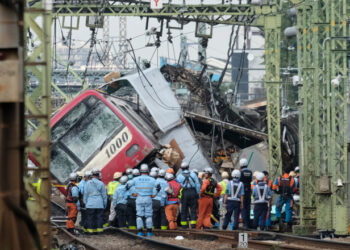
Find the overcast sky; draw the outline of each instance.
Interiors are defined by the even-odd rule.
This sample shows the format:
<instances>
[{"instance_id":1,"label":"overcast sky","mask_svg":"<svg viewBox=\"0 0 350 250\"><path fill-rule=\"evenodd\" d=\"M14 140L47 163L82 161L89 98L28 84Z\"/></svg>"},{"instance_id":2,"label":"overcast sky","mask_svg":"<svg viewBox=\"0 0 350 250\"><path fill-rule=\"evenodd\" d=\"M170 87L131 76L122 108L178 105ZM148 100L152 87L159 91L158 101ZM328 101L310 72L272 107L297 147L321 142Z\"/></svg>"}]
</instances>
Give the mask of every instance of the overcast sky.
<instances>
[{"instance_id":1,"label":"overcast sky","mask_svg":"<svg viewBox=\"0 0 350 250\"><path fill-rule=\"evenodd\" d=\"M132 38L131 42L135 50L136 56L150 60L152 56L152 65L157 67L157 53L154 47L145 47L151 37L145 35L146 18L141 19L138 17L127 17L127 38ZM180 52L180 34L182 33L186 34L189 43L195 43L199 40L195 36L195 23L190 23L184 26L184 30L171 30L173 38L173 45L167 42L167 31L165 22L164 24L163 33L161 46L158 50L158 58L161 56L178 59ZM207 57L213 57L226 59L227 52L231 27L230 25L217 25L213 27L213 37L209 41L207 51ZM91 35L91 31L85 25L85 18L81 16L79 30L73 30L73 41L76 40L87 41ZM109 17L110 37L116 38L119 37L119 17ZM194 44L189 46L189 56L191 60L197 60L197 44ZM161 26L156 19L150 19L148 28ZM57 40L59 41L62 37L61 29L57 23ZM186 3L197 4L201 2L200 0L187 0ZM103 29L98 29L98 39L102 39L103 33ZM221 3L221 0L207 0L203 2L217 3ZM253 40L252 47L261 47L261 44L255 44ZM66 36L69 30L63 29L62 32ZM182 0L173 0L173 3L182 3ZM60 16L60 23L63 24L63 18ZM153 37L152 36L150 42L154 42ZM173 22L174 26L179 24ZM127 61L131 61L130 56ZM118 48L116 43L114 47ZM65 22L69 21L68 17Z\"/></svg>"}]
</instances>

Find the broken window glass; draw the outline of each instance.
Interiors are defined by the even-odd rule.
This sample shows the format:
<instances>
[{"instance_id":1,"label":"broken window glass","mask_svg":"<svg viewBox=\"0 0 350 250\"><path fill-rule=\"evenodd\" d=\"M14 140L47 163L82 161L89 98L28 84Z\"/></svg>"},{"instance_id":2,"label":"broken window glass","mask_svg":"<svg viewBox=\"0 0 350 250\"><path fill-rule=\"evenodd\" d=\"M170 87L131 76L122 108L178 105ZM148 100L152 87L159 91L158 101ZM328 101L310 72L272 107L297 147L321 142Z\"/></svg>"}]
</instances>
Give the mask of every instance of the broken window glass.
<instances>
[{"instance_id":1,"label":"broken window glass","mask_svg":"<svg viewBox=\"0 0 350 250\"><path fill-rule=\"evenodd\" d=\"M86 163L89 159L91 157L104 146L106 142L110 140L114 136L116 132L120 130L124 125L123 123L112 110L101 101L98 102L86 115L82 120L78 123L67 133L62 137L61 142L72 152L82 161L80 162Z\"/></svg>"},{"instance_id":2,"label":"broken window glass","mask_svg":"<svg viewBox=\"0 0 350 250\"><path fill-rule=\"evenodd\" d=\"M50 169L52 173L57 179L60 183L65 183L68 179L70 173L77 171L79 167L77 163L63 150L56 144L53 148L52 146L51 154L51 158Z\"/></svg>"},{"instance_id":3,"label":"broken window glass","mask_svg":"<svg viewBox=\"0 0 350 250\"><path fill-rule=\"evenodd\" d=\"M77 121L86 113L88 109L85 103L82 102L77 105L68 113L57 123L55 125L52 130L52 141L54 142L56 141L67 132L70 128L74 126Z\"/></svg>"}]
</instances>

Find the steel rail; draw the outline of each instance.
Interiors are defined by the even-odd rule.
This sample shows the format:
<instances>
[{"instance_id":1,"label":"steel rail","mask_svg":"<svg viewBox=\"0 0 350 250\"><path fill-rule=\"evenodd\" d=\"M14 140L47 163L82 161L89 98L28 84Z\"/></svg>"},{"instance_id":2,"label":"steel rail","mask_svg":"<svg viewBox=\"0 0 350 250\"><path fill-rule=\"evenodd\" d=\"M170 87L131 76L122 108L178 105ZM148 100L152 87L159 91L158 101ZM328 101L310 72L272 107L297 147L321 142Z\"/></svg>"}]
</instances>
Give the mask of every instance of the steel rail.
<instances>
[{"instance_id":1,"label":"steel rail","mask_svg":"<svg viewBox=\"0 0 350 250\"><path fill-rule=\"evenodd\" d=\"M189 250L192 248L188 248L160 241L152 239L153 238L139 236L134 233L130 232L127 230L122 229L113 227L109 227L104 230L104 232L109 233L119 233L127 237L133 239L140 240L142 241L142 245L146 247L149 246L153 246L158 248L156 249L174 249L185 250Z\"/></svg>"},{"instance_id":2,"label":"steel rail","mask_svg":"<svg viewBox=\"0 0 350 250\"><path fill-rule=\"evenodd\" d=\"M238 242L239 232L246 232L249 238L248 241L248 247L256 249L270 249L271 247L275 247L283 249L307 249L311 250L322 249L350 249L350 243L335 241L323 240L304 237L271 232L251 231L236 231L214 230L206 230L202 231L196 230L177 230L173 231L167 230L154 230L154 234L158 236L169 237L175 237L173 236L181 235L190 239L219 241L223 241L227 242L232 243L232 246L237 246Z\"/></svg>"}]
</instances>

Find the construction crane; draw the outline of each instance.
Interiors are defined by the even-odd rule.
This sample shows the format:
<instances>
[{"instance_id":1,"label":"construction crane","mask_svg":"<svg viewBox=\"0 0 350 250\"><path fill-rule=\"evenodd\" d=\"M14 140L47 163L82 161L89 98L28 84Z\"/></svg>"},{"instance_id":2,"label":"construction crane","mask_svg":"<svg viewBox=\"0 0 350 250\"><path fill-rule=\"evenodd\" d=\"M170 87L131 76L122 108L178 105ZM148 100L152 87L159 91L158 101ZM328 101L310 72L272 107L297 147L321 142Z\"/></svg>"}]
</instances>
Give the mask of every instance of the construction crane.
<instances>
[{"instance_id":1,"label":"construction crane","mask_svg":"<svg viewBox=\"0 0 350 250\"><path fill-rule=\"evenodd\" d=\"M39 145L41 153L36 152L38 145L33 144L39 137L49 139L49 128L51 69L50 65L51 51L51 22L53 16L130 16L151 17L160 19L190 21L211 25L222 24L256 26L264 30L265 40L265 61L266 67L265 84L267 96L268 130L270 164L270 173L276 176L280 174L282 169L281 152L280 119L280 34L282 14L291 7L297 7L298 31L299 85L300 104L299 115L301 183L301 223L297 231L304 232L317 229L324 231L334 230L339 235L347 235L347 143L346 90L347 65L346 61L348 29L347 23L348 5L347 0L292 0L288 1L262 0L255 4L187 5L184 10L183 5L163 4L163 10L152 10L148 2L122 1L80 1L79 3L54 0L53 7L42 1L31 1L25 13L26 31L27 27L38 36L37 45L33 51L26 53L26 70L35 74L40 84L30 96L26 96L26 107L29 113L38 116L41 122L37 130L27 140L30 146L26 149L37 155L41 168L39 175L49 186L49 146L45 140ZM48 218L44 217L47 225L38 227L43 245L48 246L50 239ZM38 202L48 210L47 203L42 201L49 191L45 188ZM45 105L38 107L36 100L43 98Z\"/></svg>"}]
</instances>

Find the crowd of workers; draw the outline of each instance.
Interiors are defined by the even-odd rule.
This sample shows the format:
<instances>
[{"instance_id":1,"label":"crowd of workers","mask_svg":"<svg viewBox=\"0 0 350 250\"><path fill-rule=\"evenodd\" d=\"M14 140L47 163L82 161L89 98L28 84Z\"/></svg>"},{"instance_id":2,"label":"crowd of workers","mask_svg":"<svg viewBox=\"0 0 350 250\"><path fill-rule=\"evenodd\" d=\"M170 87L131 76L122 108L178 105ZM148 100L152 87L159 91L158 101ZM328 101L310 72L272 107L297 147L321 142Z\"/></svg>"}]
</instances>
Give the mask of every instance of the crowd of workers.
<instances>
[{"instance_id":1,"label":"crowd of workers","mask_svg":"<svg viewBox=\"0 0 350 250\"><path fill-rule=\"evenodd\" d=\"M290 224L291 220L293 201L293 194L298 193L298 174L293 176L286 172L272 183L266 171L253 173L247 167L248 163L246 159L240 159L240 170L236 169L231 173L231 179L226 171L222 173L222 182L217 182L213 177L213 168L206 168L203 172L199 173L195 170L190 171L188 163L182 162L181 171L176 177L173 168L165 170L154 167L150 170L147 164L141 164L140 169L126 169L125 173L118 172L114 173L114 180L109 183L106 188L101 179L101 174L99 170L95 169L85 172L82 180L78 183L78 176L75 172L70 175L70 181L67 187L66 201L68 216L66 226L71 233L75 233L75 226L79 210L82 215L79 224L85 233L95 234L103 232L103 227L109 224L122 228L137 229L138 235L143 236L143 228L147 229L147 236L153 236L151 228L176 230L179 222L181 228L212 229L212 222L220 221L220 215L224 218L220 226L225 230L233 219L233 229L238 229L240 215L244 227L263 230L271 225L270 215L272 198L272 191L279 194L276 204L276 215L282 223L281 216L282 207L285 203L285 222ZM250 224L250 214L252 200L254 205L254 219ZM295 168L295 172L299 173L299 168Z\"/></svg>"}]
</instances>

